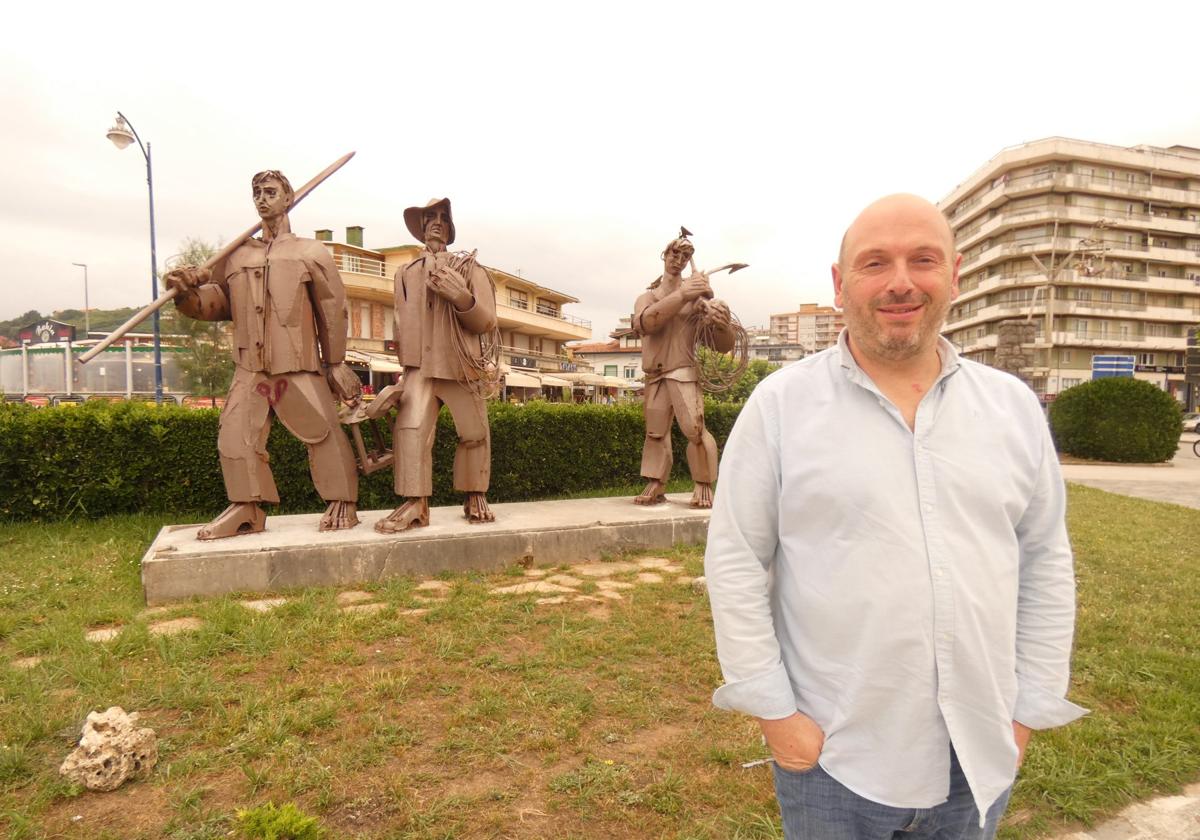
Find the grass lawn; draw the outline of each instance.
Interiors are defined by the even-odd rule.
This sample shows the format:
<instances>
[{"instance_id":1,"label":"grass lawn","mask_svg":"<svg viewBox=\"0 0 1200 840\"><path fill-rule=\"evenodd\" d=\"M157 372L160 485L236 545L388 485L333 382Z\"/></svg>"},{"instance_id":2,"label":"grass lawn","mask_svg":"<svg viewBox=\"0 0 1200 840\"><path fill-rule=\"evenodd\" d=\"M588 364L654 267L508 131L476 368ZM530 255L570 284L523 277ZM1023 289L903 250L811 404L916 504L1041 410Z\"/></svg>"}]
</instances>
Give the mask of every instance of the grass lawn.
<instances>
[{"instance_id":1,"label":"grass lawn","mask_svg":"<svg viewBox=\"0 0 1200 840\"><path fill-rule=\"evenodd\" d=\"M431 602L410 578L371 588L388 609L371 615L339 612L333 590L302 591L271 613L252 612L231 599L196 601L144 616L136 564L162 521L125 516L97 522L2 526L0 533L0 828L11 838L212 838L237 836L237 810L292 802L337 838L781 838L767 767L740 768L764 754L752 721L711 709L710 692L719 683L706 598L677 583L637 584L612 601L536 606L537 595L498 597L487 589L513 582L524 573L448 576L449 594ZM1200 605L1194 564L1200 512L1071 487L1070 525L1077 556L1080 607L1072 698L1094 712L1076 724L1034 737L1002 837L1040 837L1074 821L1094 822L1135 799L1170 791L1200 776ZM160 763L151 777L106 794L88 793L61 780L56 767L73 746L86 712L114 705L137 711L159 735ZM151 636L147 623L180 616L198 616L202 629L173 636ZM693 546L661 554L699 575L702 552ZM109 624L126 628L104 644L84 641L85 630ZM17 668L14 661L38 656L34 667Z\"/></svg>"}]
</instances>

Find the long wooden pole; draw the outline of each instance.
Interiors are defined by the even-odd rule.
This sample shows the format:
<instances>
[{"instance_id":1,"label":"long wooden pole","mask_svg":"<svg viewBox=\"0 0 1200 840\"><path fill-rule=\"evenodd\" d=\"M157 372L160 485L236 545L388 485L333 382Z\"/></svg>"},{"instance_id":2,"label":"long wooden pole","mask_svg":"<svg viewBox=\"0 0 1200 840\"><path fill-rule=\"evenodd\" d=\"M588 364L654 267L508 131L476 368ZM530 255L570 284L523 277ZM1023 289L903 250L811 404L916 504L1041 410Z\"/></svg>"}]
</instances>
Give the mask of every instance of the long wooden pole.
<instances>
[{"instance_id":1,"label":"long wooden pole","mask_svg":"<svg viewBox=\"0 0 1200 840\"><path fill-rule=\"evenodd\" d=\"M140 310L128 320L93 347L79 357L80 364L88 362L135 327L176 296L176 290L171 288L166 290L152 302ZM350 152L337 160L297 190L289 207L289 211L322 182L339 169L354 156L356 152ZM211 268L224 259L259 231L263 225L260 220L206 261L202 268Z\"/></svg>"}]
</instances>

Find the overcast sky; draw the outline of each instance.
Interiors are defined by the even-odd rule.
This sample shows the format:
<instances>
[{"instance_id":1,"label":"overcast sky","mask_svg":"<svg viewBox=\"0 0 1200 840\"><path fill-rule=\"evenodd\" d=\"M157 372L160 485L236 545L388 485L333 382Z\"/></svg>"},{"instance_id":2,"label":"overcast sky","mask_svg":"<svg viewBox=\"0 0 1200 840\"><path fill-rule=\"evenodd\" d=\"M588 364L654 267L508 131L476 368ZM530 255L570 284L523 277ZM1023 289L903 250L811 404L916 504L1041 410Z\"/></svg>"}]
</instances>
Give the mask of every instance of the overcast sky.
<instances>
[{"instance_id":1,"label":"overcast sky","mask_svg":"<svg viewBox=\"0 0 1200 840\"><path fill-rule=\"evenodd\" d=\"M742 260L752 267L713 284L747 326L805 302L832 303L829 269L843 229L862 206L885 193L907 190L937 201L1004 147L1055 134L1121 145L1200 145L1200 78L1194 45L1200 26L1200 3L1007 2L934 4L699 2L527 3L489 3L391 4L376 12L373 4L22 3L7 12L0 75L5 129L0 136L0 216L5 242L0 319L84 305L81 263L88 263L91 307L141 305L151 298L145 162L135 145L119 153L104 137L119 108L152 145L159 261L163 265L187 236L227 241L254 221L248 178L263 168L280 168L297 187L347 150L358 156L292 212L292 228L303 236L328 226L342 242L348 225L363 225L368 248L411 242L402 220L402 208L446 195L453 200L459 247L479 249L480 260L581 299L565 311L592 320L596 338L606 335L662 267L657 255L682 224L693 231L700 267Z\"/></svg>"}]
</instances>

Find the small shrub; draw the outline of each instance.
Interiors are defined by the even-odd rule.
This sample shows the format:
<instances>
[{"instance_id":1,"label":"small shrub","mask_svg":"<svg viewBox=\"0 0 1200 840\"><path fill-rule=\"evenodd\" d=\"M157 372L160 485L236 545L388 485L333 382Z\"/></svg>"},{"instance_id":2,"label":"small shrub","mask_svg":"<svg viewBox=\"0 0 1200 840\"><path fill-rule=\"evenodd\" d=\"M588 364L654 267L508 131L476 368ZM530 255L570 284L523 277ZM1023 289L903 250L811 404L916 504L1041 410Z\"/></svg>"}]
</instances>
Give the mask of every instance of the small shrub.
<instances>
[{"instance_id":1,"label":"small shrub","mask_svg":"<svg viewBox=\"0 0 1200 840\"><path fill-rule=\"evenodd\" d=\"M304 815L293 803L287 803L280 807L269 803L236 812L238 828L245 840L319 840L327 835L317 819Z\"/></svg>"},{"instance_id":2,"label":"small shrub","mask_svg":"<svg viewBox=\"0 0 1200 840\"><path fill-rule=\"evenodd\" d=\"M1083 458L1119 462L1165 462L1175 455L1182 430L1182 416L1180 406L1174 398L1151 383L1129 378L1104 378L1087 382L1064 391L1050 407L1050 422L1055 442L1061 452Z\"/></svg>"}]
</instances>

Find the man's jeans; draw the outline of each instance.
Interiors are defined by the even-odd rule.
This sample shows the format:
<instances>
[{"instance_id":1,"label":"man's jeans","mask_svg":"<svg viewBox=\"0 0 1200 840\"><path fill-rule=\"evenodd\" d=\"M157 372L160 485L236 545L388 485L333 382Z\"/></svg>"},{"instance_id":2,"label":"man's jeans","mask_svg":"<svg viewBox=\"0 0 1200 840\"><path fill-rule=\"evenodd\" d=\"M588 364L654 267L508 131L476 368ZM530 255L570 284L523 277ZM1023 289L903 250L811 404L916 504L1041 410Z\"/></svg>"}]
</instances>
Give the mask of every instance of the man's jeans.
<instances>
[{"instance_id":1,"label":"man's jeans","mask_svg":"<svg viewBox=\"0 0 1200 840\"><path fill-rule=\"evenodd\" d=\"M993 840L1000 817L1006 808L1011 787L989 809L985 826L979 828L979 815L964 775L952 750L949 799L933 808L913 809L896 808L879 804L855 794L827 774L819 765L801 774L774 766L775 787L783 818L785 840L945 840Z\"/></svg>"}]
</instances>

